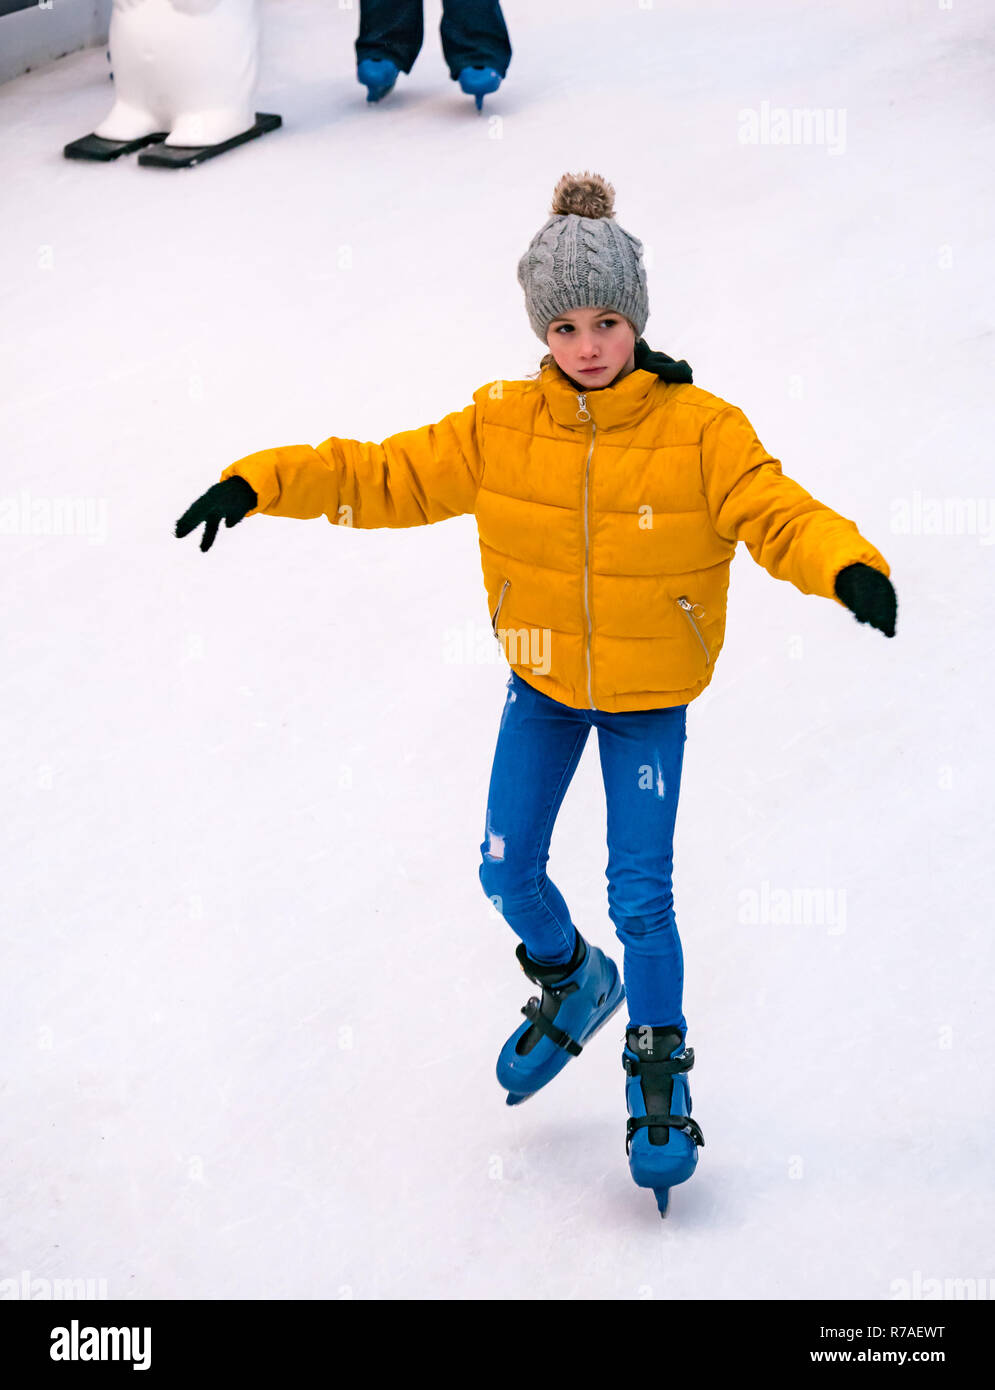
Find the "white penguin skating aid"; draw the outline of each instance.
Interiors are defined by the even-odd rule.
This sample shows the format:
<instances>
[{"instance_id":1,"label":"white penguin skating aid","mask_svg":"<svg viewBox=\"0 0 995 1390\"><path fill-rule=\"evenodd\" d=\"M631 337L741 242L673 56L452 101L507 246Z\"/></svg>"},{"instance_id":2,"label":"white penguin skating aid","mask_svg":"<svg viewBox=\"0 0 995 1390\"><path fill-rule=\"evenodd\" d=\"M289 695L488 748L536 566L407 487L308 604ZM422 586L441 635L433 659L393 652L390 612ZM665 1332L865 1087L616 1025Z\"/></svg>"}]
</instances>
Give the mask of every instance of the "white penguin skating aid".
<instances>
[{"instance_id":1,"label":"white penguin skating aid","mask_svg":"<svg viewBox=\"0 0 995 1390\"><path fill-rule=\"evenodd\" d=\"M116 98L109 113L91 134L64 146L65 157L104 162L153 144L158 148L139 157L139 164L170 168L189 167L281 125L279 115L254 112L253 101L258 71L259 23L257 0L114 0L109 35Z\"/></svg>"}]
</instances>

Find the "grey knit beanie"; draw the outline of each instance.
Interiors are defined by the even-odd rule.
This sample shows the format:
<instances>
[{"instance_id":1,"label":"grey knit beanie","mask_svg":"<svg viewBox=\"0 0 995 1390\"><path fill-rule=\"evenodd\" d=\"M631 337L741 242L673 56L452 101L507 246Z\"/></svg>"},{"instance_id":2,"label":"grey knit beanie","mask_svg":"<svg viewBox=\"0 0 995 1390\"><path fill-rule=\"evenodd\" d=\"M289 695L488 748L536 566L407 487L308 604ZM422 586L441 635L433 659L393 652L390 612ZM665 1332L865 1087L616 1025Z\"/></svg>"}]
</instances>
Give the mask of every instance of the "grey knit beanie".
<instances>
[{"instance_id":1,"label":"grey knit beanie","mask_svg":"<svg viewBox=\"0 0 995 1390\"><path fill-rule=\"evenodd\" d=\"M555 187L550 217L531 242L518 264L518 281L523 288L530 325L544 344L550 322L568 311L583 307L612 309L628 319L640 339L648 317L648 297L641 242L620 227L614 219L614 188L600 176L586 172L581 175L564 175Z\"/></svg>"}]
</instances>

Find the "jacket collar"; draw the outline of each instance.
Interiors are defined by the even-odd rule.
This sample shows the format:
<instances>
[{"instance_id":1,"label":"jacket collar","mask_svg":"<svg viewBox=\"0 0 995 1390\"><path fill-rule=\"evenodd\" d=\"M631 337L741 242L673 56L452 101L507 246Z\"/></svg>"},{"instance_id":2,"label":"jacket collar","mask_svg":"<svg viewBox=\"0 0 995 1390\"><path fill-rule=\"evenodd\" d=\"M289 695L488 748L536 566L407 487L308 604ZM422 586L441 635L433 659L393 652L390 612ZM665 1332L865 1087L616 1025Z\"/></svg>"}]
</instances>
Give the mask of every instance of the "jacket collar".
<instances>
[{"instance_id":1,"label":"jacket collar","mask_svg":"<svg viewBox=\"0 0 995 1390\"><path fill-rule=\"evenodd\" d=\"M659 401L658 385L660 381L691 381L691 370L685 361L677 363L665 354L651 352L642 338L636 344L635 369L615 385L586 392L577 385L552 360L542 369L540 380L547 405L556 423L567 427L585 430L590 422L587 418L577 418L583 413L578 396L585 396L587 411L599 429L623 428L638 423Z\"/></svg>"}]
</instances>

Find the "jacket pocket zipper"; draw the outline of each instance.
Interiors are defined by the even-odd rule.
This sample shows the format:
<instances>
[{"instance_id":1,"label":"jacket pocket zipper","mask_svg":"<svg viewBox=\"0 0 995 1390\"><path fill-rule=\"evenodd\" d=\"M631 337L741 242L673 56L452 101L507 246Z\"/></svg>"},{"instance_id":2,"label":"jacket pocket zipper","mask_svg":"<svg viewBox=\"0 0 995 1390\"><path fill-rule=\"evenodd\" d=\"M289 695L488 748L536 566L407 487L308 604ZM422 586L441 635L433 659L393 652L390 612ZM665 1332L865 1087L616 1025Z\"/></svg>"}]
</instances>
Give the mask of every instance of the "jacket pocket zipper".
<instances>
[{"instance_id":1,"label":"jacket pocket zipper","mask_svg":"<svg viewBox=\"0 0 995 1390\"><path fill-rule=\"evenodd\" d=\"M497 622L504 599L505 593L510 584L510 579L506 579L503 584L496 609L492 618L492 630L497 640L500 641L497 630Z\"/></svg>"},{"instance_id":2,"label":"jacket pocket zipper","mask_svg":"<svg viewBox=\"0 0 995 1390\"><path fill-rule=\"evenodd\" d=\"M704 651L706 664L708 664L710 658L708 648L696 623L694 613L695 608L700 609L699 616L704 616L705 611L700 604L693 604L683 595L675 600L685 613L693 628Z\"/></svg>"}]
</instances>

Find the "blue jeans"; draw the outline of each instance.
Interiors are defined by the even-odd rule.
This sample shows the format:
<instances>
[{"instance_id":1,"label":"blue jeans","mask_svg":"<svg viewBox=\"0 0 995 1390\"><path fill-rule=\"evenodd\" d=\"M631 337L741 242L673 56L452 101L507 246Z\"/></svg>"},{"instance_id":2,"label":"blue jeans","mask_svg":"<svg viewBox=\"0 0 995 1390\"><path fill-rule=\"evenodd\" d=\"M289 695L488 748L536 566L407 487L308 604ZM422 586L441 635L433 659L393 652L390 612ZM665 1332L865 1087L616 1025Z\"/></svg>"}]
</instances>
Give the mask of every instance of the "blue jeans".
<instances>
[{"instance_id":1,"label":"blue jeans","mask_svg":"<svg viewBox=\"0 0 995 1390\"><path fill-rule=\"evenodd\" d=\"M492 67L504 78L511 58L510 40L498 0L443 0L443 15L439 26L443 52L452 79L457 79L463 68L472 64ZM404 73L409 73L423 42L423 0L360 0L360 27L356 45L357 63L366 58L391 58Z\"/></svg>"},{"instance_id":2,"label":"blue jeans","mask_svg":"<svg viewBox=\"0 0 995 1390\"><path fill-rule=\"evenodd\" d=\"M628 1027L672 1025L684 1039L687 1025L682 1011L683 955L675 920L672 884L673 842L686 732L686 705L642 711L611 713L593 709L574 709L539 692L512 670L509 678L490 781L479 877L483 889L521 940L531 958L544 963L569 961L577 938L564 898L545 872L554 822L592 726L596 727L607 809L607 867L609 915L624 949L623 971L629 1014Z\"/></svg>"}]
</instances>

